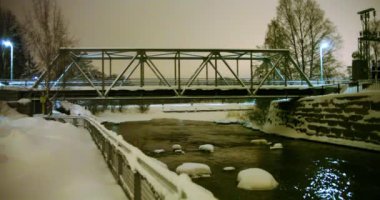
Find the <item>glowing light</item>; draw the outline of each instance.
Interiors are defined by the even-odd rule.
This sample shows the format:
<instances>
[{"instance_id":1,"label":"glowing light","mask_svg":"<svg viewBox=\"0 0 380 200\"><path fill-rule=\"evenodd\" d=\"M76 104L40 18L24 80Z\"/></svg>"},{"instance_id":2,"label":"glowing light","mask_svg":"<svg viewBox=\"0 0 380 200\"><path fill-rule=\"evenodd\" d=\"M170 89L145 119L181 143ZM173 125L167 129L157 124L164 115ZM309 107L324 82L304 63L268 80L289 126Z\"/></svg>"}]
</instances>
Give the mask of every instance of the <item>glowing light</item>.
<instances>
[{"instance_id":1,"label":"glowing light","mask_svg":"<svg viewBox=\"0 0 380 200\"><path fill-rule=\"evenodd\" d=\"M6 40L2 41L2 44L7 47L9 47L13 46L11 42L9 40Z\"/></svg>"},{"instance_id":2,"label":"glowing light","mask_svg":"<svg viewBox=\"0 0 380 200\"><path fill-rule=\"evenodd\" d=\"M323 75L323 70L324 72L323 65L323 50L324 48L328 48L329 47L329 43L327 41L323 41L322 43L321 41L320 48L320 80L322 83L322 85L324 80Z\"/></svg>"},{"instance_id":3,"label":"glowing light","mask_svg":"<svg viewBox=\"0 0 380 200\"><path fill-rule=\"evenodd\" d=\"M13 81L13 46L12 42L11 42L8 40L3 40L2 42L2 46L3 45L6 47L10 47L11 52L10 59L11 66L10 67L10 81Z\"/></svg>"},{"instance_id":4,"label":"glowing light","mask_svg":"<svg viewBox=\"0 0 380 200\"><path fill-rule=\"evenodd\" d=\"M329 43L327 42L322 42L320 46L320 48L325 49L323 48L328 48L329 47Z\"/></svg>"}]
</instances>

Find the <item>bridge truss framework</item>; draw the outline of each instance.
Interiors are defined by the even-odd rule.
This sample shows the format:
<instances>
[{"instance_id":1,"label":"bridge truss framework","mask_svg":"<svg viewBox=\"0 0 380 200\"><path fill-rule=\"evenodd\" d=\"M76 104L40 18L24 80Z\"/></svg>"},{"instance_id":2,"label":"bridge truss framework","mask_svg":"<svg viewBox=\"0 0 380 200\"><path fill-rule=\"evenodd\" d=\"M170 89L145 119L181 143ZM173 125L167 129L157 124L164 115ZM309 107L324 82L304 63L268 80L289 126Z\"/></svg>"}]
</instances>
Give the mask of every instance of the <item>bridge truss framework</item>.
<instances>
[{"instance_id":1,"label":"bridge truss framework","mask_svg":"<svg viewBox=\"0 0 380 200\"><path fill-rule=\"evenodd\" d=\"M33 88L37 88L58 64L60 59L69 59L70 63L67 65L58 79L44 86L50 89L54 89L58 85L63 92L68 87L66 75L72 70L76 70L84 79L91 88L90 90L97 93L88 96L99 98L112 98L126 96L148 96L160 95L178 98L192 96L211 96L216 95L215 91L236 91L228 93L219 92L218 94L252 97L260 95L260 91L271 78L275 76L278 78L283 86L282 89L286 90L289 80L284 72L292 67L298 72L300 78L306 85L306 89L314 88L312 83L297 65L290 55L289 51L281 49L276 50L270 49L142 49L108 48L61 48L59 54L53 61L46 72L35 82ZM109 67L109 74L112 74L112 63L118 60L128 61L120 74L119 74L111 81L106 79L106 67ZM145 73L147 69L151 70L160 86L155 89L156 93L146 95L141 92L149 90ZM101 63L101 77L96 78L80 63L94 61ZM183 72L184 63L191 60L197 60L202 63L197 65L194 72L190 76L185 78ZM158 60L172 61L172 68L173 72L171 77L164 76L159 65L157 64ZM260 61L268 66L267 72L258 79L254 79L255 61ZM238 66L242 61L249 62L249 78L242 78L238 71L247 66ZM133 74L138 76L138 83L132 84L126 84ZM222 74L221 69L223 65L232 77L225 78ZM206 75L203 79L203 83L199 84L196 80L200 79L201 72ZM235 66L232 66L231 62L235 62ZM289 65L282 65L287 62Z\"/></svg>"}]
</instances>

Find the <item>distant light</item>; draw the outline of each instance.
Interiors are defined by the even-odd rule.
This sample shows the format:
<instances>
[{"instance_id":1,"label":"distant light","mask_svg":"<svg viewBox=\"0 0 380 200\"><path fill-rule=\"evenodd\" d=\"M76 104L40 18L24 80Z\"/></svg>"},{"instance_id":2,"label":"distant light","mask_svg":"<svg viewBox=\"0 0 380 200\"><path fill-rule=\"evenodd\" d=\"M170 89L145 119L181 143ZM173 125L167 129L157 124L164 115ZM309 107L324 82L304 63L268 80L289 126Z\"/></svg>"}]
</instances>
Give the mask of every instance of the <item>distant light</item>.
<instances>
[{"instance_id":1,"label":"distant light","mask_svg":"<svg viewBox=\"0 0 380 200\"><path fill-rule=\"evenodd\" d=\"M11 41L7 40L3 40L2 43L2 45L6 46L4 47L9 47L10 49L10 81L13 81L13 45Z\"/></svg>"},{"instance_id":2,"label":"distant light","mask_svg":"<svg viewBox=\"0 0 380 200\"><path fill-rule=\"evenodd\" d=\"M35 76L34 75L33 80L37 80L38 78L39 77Z\"/></svg>"},{"instance_id":3,"label":"distant light","mask_svg":"<svg viewBox=\"0 0 380 200\"><path fill-rule=\"evenodd\" d=\"M12 47L13 46L12 42L11 42L8 40L4 40L3 39L2 44L7 47Z\"/></svg>"},{"instance_id":4,"label":"distant light","mask_svg":"<svg viewBox=\"0 0 380 200\"><path fill-rule=\"evenodd\" d=\"M329 47L329 43L327 42L322 42L320 46L321 49L328 48Z\"/></svg>"}]
</instances>

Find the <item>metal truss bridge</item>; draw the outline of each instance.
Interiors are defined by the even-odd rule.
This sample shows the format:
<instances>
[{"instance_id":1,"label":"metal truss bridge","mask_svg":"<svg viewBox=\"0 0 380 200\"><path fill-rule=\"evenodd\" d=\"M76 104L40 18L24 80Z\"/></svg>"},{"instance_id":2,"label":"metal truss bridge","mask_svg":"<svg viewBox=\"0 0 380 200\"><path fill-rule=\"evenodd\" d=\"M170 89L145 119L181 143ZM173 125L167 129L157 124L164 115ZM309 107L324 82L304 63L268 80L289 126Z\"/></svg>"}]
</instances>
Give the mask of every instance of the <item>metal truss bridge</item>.
<instances>
[{"instance_id":1,"label":"metal truss bridge","mask_svg":"<svg viewBox=\"0 0 380 200\"><path fill-rule=\"evenodd\" d=\"M39 79L32 84L25 82L24 87L17 87L18 98L23 98L31 94L35 97L48 87L50 93L59 99L176 99L239 99L263 97L298 97L323 94L336 91L336 87L310 81L291 57L288 50L232 49L152 49L96 48L61 48L59 54ZM60 68L62 73L55 75L56 79L52 81L52 72ZM291 70L293 74L293 80L289 74Z\"/></svg>"}]
</instances>

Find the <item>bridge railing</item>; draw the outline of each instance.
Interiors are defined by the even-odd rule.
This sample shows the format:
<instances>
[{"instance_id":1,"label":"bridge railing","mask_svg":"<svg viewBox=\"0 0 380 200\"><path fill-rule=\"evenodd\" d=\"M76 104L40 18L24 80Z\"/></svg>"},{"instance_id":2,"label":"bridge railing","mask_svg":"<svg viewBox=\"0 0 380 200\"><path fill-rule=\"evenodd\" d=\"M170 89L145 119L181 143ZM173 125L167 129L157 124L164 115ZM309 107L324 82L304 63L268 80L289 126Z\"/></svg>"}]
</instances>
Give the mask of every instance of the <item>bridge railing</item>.
<instances>
[{"instance_id":1,"label":"bridge railing","mask_svg":"<svg viewBox=\"0 0 380 200\"><path fill-rule=\"evenodd\" d=\"M216 80L211 78L209 79L199 78L194 81L193 86L214 86L216 81L218 86L241 86L237 80L233 79L218 79ZM52 88L75 87L91 87L91 84L84 80L69 80L64 83L62 82L51 81L50 84ZM6 86L15 87L23 87L30 88L35 84L36 80L26 79L21 79L10 81L6 79L0 79L0 83ZM263 85L278 85L301 86L307 86L307 81L297 80L288 81L280 80L268 80L263 83ZM311 83L316 86L321 85L330 85L343 84L347 84L351 81L347 80L328 79L323 81L317 80L310 80ZM140 86L140 79L136 78L135 80L134 78L123 81L120 81L119 87ZM164 82L154 78L146 78L144 86L163 86L166 84ZM101 87L103 83L100 79L96 80L95 78L92 83L97 87ZM248 78L241 78L242 82L249 87L252 81ZM170 85L174 86L178 85L177 81L173 78L173 79L168 78L167 80ZM110 79L104 82L105 86L107 87L111 85L114 80ZM258 85L260 82L259 78L252 80L253 85ZM181 85L185 85L188 80L183 78L183 82L181 79ZM44 88L46 83L42 82L39 85L40 88Z\"/></svg>"},{"instance_id":2,"label":"bridge railing","mask_svg":"<svg viewBox=\"0 0 380 200\"><path fill-rule=\"evenodd\" d=\"M188 180L184 180L178 181L180 177L174 173L161 166L155 161L141 152L118 136L108 130L102 125L91 117L81 116L76 117L72 116L50 116L45 119L71 123L76 126L83 127L87 129L91 135L95 143L101 152L113 175L126 194L128 198L133 200L178 199L193 199L185 187L177 182L187 181L186 187L195 187L196 189L191 192L196 192L207 199L215 199L211 193Z\"/></svg>"}]
</instances>

